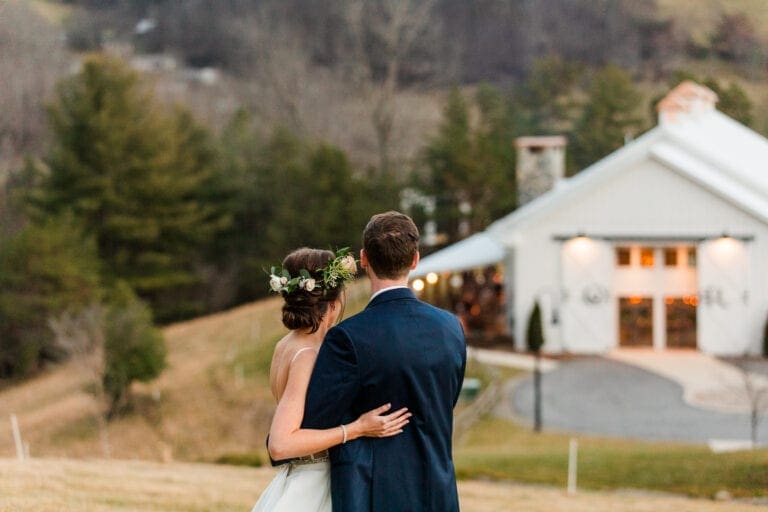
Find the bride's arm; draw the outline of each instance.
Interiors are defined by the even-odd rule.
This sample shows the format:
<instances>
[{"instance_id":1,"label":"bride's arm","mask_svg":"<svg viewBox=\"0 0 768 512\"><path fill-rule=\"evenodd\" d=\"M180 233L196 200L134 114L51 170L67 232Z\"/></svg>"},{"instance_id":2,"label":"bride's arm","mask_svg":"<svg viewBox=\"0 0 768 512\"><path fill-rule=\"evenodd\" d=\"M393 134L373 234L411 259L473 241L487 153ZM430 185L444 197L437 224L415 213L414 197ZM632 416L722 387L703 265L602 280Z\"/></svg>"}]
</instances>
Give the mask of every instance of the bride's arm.
<instances>
[{"instance_id":1,"label":"bride's arm","mask_svg":"<svg viewBox=\"0 0 768 512\"><path fill-rule=\"evenodd\" d=\"M286 386L273 418L270 430L268 448L271 457L276 460L281 460L313 454L342 443L344 439L344 430L346 430L346 442L361 437L388 437L401 433L411 414L404 408L388 415L383 415L391 406L387 404L362 415L355 421L346 425L327 429L300 429L304 414L304 407L307 389L316 357L312 351L307 351L299 355L290 365Z\"/></svg>"}]
</instances>

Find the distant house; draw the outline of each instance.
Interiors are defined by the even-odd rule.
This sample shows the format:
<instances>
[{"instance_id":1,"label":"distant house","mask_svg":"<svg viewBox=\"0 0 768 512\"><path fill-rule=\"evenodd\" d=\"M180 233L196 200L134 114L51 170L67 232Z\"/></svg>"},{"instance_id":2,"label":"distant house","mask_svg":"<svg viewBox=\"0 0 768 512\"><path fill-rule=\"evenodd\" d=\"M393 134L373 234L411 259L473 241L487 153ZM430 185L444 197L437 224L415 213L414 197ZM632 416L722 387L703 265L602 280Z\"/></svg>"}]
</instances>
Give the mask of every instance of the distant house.
<instances>
[{"instance_id":1,"label":"distant house","mask_svg":"<svg viewBox=\"0 0 768 512\"><path fill-rule=\"evenodd\" d=\"M525 325L535 300L542 305L547 352L602 353L618 347L689 348L716 355L759 354L763 327L768 315L768 140L716 110L717 96L709 89L688 81L672 90L660 104L658 126L573 177L564 178L561 154L564 140L528 138L518 142L524 166L540 164L540 173L551 173L548 190L481 232L423 259L412 276L416 285L428 299L431 289L461 290L463 279L473 274L485 283L491 276L501 283L499 297L504 309L499 326L514 338L517 349L525 349ZM455 302L468 320L481 309ZM429 274L429 284L420 279Z\"/></svg>"}]
</instances>

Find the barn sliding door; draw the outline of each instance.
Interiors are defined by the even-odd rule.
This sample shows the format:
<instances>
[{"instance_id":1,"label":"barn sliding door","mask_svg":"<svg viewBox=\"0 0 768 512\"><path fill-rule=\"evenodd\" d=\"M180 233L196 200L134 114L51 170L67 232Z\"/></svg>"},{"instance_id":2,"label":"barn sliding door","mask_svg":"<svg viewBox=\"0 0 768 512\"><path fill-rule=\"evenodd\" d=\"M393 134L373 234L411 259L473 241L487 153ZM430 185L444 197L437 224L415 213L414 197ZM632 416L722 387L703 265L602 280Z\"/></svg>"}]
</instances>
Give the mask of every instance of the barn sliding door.
<instances>
[{"instance_id":1,"label":"barn sliding door","mask_svg":"<svg viewBox=\"0 0 768 512\"><path fill-rule=\"evenodd\" d=\"M702 351L714 354L740 354L744 352L749 342L748 336L749 278L749 247L747 243L733 238L724 237L703 242L699 245L697 261L698 269L699 303L697 317L699 336L699 345Z\"/></svg>"},{"instance_id":2,"label":"barn sliding door","mask_svg":"<svg viewBox=\"0 0 768 512\"><path fill-rule=\"evenodd\" d=\"M613 296L614 255L612 245L604 241L578 236L563 243L561 251L563 349L572 352L603 352L614 347L616 343L615 312Z\"/></svg>"}]
</instances>

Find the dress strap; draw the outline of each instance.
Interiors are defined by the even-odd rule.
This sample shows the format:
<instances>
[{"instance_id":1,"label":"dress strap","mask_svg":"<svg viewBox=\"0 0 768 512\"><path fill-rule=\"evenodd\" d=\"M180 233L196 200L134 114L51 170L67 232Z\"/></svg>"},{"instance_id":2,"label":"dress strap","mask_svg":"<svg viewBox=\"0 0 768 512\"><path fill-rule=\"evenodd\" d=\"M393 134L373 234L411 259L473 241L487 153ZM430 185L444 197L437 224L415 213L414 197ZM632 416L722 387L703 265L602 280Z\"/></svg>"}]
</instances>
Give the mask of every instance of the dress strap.
<instances>
[{"instance_id":1,"label":"dress strap","mask_svg":"<svg viewBox=\"0 0 768 512\"><path fill-rule=\"evenodd\" d=\"M296 351L289 364L293 364L293 363L302 352L309 350L318 351L313 347L305 347Z\"/></svg>"}]
</instances>

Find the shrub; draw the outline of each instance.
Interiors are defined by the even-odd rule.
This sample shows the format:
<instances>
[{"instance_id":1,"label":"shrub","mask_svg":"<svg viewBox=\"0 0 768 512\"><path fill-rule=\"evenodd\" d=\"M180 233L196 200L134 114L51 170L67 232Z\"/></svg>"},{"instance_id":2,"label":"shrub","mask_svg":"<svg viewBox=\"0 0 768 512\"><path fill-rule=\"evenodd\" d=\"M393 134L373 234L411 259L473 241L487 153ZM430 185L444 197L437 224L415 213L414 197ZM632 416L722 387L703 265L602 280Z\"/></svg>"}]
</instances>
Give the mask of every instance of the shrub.
<instances>
[{"instance_id":1,"label":"shrub","mask_svg":"<svg viewBox=\"0 0 768 512\"><path fill-rule=\"evenodd\" d=\"M544 338L540 307L538 301L535 302L533 310L531 312L528 323L526 341L528 350L535 353L539 352L545 341Z\"/></svg>"},{"instance_id":2,"label":"shrub","mask_svg":"<svg viewBox=\"0 0 768 512\"><path fill-rule=\"evenodd\" d=\"M105 392L109 401L109 417L131 406L130 385L135 381L147 382L160 375L166 364L166 349L162 335L153 323L151 311L135 294L127 284L119 282L110 295L105 321L105 370L103 380Z\"/></svg>"}]
</instances>

